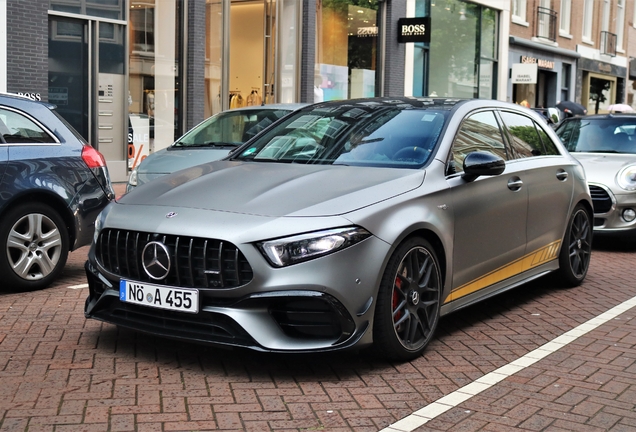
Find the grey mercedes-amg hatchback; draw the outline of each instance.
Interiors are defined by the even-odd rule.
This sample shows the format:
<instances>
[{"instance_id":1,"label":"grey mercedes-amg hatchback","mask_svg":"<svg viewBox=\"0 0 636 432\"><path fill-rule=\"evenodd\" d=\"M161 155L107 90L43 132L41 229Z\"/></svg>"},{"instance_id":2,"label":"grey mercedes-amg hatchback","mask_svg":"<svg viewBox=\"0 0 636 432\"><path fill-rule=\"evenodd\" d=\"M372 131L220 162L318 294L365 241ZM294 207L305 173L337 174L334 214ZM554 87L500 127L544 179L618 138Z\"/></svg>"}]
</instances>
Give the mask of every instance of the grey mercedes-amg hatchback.
<instances>
[{"instance_id":1,"label":"grey mercedes-amg hatchback","mask_svg":"<svg viewBox=\"0 0 636 432\"><path fill-rule=\"evenodd\" d=\"M590 260L592 233L592 205L582 165L569 155L549 126L535 112L500 101L415 98L377 98L320 103L302 108L258 134L224 159L182 170L139 187L105 209L100 215L86 267L90 289L85 316L161 336L275 352L325 351L373 344L384 355L398 360L420 356L434 334L439 317L556 270L565 285L578 285L585 279Z\"/></svg>"}]
</instances>

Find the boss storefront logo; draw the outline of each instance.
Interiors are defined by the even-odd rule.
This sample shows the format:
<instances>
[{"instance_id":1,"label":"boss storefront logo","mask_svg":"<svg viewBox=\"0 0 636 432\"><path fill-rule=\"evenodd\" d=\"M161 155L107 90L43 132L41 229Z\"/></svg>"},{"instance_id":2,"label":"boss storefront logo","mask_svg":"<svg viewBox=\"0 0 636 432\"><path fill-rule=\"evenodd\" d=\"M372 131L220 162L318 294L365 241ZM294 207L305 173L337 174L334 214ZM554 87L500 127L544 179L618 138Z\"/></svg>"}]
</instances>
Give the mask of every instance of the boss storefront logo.
<instances>
[{"instance_id":1,"label":"boss storefront logo","mask_svg":"<svg viewBox=\"0 0 636 432\"><path fill-rule=\"evenodd\" d=\"M427 43L430 42L430 25L431 21L430 17L422 17L418 18L400 18L398 21L398 43L421 42Z\"/></svg>"}]
</instances>

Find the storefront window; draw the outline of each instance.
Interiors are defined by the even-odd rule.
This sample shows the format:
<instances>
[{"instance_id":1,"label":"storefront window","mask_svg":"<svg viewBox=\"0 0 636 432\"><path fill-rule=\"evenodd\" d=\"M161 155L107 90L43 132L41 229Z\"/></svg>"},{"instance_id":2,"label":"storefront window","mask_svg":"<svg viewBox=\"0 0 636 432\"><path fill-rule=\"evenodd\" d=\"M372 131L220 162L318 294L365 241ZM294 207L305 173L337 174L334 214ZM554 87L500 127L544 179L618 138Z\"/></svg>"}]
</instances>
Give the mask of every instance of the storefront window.
<instances>
[{"instance_id":1,"label":"storefront window","mask_svg":"<svg viewBox=\"0 0 636 432\"><path fill-rule=\"evenodd\" d=\"M496 98L498 35L498 14L496 10L458 0L449 0L434 2L427 0L416 0L416 16L431 16L431 42L427 44L415 44L413 68L413 95L418 96L424 95L446 97L467 97Z\"/></svg>"},{"instance_id":2,"label":"storefront window","mask_svg":"<svg viewBox=\"0 0 636 432\"><path fill-rule=\"evenodd\" d=\"M616 79L615 77L603 76L594 76L591 74L588 75L589 81L587 107L587 112L591 114L607 113L609 105L613 104L615 95Z\"/></svg>"},{"instance_id":3,"label":"storefront window","mask_svg":"<svg viewBox=\"0 0 636 432\"><path fill-rule=\"evenodd\" d=\"M262 2L235 0L206 0L206 54L205 77L205 117L212 115L225 109L264 104L296 102L298 89L298 46L300 38L300 28L301 0L266 0ZM228 48L229 58L224 60L224 47ZM224 17L224 6L229 8L229 17ZM224 25L229 19L229 28L224 29Z\"/></svg>"},{"instance_id":4,"label":"storefront window","mask_svg":"<svg viewBox=\"0 0 636 432\"><path fill-rule=\"evenodd\" d=\"M222 41L223 33L222 0L206 0L206 44L205 67L205 118L222 111L221 96L222 62Z\"/></svg>"},{"instance_id":5,"label":"storefront window","mask_svg":"<svg viewBox=\"0 0 636 432\"><path fill-rule=\"evenodd\" d=\"M175 139L179 129L180 71L180 52L181 30L180 21L182 2L177 0L130 0L129 38L129 93L128 98L129 120L129 168L136 166L149 151L157 151L170 145Z\"/></svg>"},{"instance_id":6,"label":"storefront window","mask_svg":"<svg viewBox=\"0 0 636 432\"><path fill-rule=\"evenodd\" d=\"M316 32L316 63L314 101L341 100L351 98L376 96L375 80L378 40L378 0L317 0Z\"/></svg>"},{"instance_id":7,"label":"storefront window","mask_svg":"<svg viewBox=\"0 0 636 432\"><path fill-rule=\"evenodd\" d=\"M51 0L50 5L50 9L54 11L64 12L119 20L125 19L125 0Z\"/></svg>"}]
</instances>

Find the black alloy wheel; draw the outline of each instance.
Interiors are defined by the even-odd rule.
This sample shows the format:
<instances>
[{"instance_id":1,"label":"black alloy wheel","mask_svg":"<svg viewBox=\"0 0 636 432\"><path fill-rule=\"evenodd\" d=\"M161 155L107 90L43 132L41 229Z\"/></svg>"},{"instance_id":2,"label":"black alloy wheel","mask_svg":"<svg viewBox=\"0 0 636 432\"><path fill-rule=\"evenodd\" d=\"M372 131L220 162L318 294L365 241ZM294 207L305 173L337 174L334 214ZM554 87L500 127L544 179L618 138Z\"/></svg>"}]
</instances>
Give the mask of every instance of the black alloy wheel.
<instances>
[{"instance_id":1,"label":"black alloy wheel","mask_svg":"<svg viewBox=\"0 0 636 432\"><path fill-rule=\"evenodd\" d=\"M421 238L413 238L400 245L391 258L383 277L376 307L374 334L376 349L385 357L396 360L408 360L420 356L432 338L439 320L442 286L440 269L435 252L430 243Z\"/></svg>"},{"instance_id":2,"label":"black alloy wheel","mask_svg":"<svg viewBox=\"0 0 636 432\"><path fill-rule=\"evenodd\" d=\"M569 220L564 238L559 257L559 274L563 282L571 287L580 285L588 272L591 256L593 228L591 223L592 219L589 212L586 208L579 204L574 210Z\"/></svg>"}]
</instances>

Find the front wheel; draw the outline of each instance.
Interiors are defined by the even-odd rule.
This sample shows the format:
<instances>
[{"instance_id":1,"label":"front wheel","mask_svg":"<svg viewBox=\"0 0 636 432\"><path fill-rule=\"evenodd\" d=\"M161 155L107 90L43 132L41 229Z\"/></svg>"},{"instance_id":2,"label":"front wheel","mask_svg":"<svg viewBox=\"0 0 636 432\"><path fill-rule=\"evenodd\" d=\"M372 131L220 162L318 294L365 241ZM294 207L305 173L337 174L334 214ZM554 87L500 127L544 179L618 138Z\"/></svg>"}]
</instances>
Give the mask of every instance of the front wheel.
<instances>
[{"instance_id":1,"label":"front wheel","mask_svg":"<svg viewBox=\"0 0 636 432\"><path fill-rule=\"evenodd\" d=\"M558 274L561 280L566 284L571 287L580 285L586 276L590 263L592 244L592 231L593 229L589 212L585 207L579 204L574 210L568 222L559 257L559 269Z\"/></svg>"},{"instance_id":2,"label":"front wheel","mask_svg":"<svg viewBox=\"0 0 636 432\"><path fill-rule=\"evenodd\" d=\"M69 249L69 242L67 229L61 217L49 206L38 203L30 203L17 206L4 215L0 224L0 274L7 286L20 290L31 290L45 288L59 275L65 265Z\"/></svg>"},{"instance_id":3,"label":"front wheel","mask_svg":"<svg viewBox=\"0 0 636 432\"><path fill-rule=\"evenodd\" d=\"M441 273L436 254L430 243L422 238L412 238L401 244L391 257L388 264L379 289L374 321L374 342L376 349L382 356L396 360L409 360L420 356L432 338L439 320L442 285Z\"/></svg>"}]
</instances>

